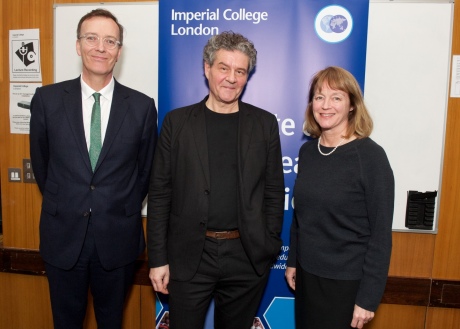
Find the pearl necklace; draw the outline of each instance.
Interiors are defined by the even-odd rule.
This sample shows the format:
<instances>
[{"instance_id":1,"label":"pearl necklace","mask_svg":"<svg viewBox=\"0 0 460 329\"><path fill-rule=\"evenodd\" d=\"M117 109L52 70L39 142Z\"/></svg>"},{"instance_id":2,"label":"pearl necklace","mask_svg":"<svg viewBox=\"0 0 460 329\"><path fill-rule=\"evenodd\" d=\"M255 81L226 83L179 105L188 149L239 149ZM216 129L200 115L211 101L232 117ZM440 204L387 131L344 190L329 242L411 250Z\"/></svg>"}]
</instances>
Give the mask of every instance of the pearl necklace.
<instances>
[{"instance_id":1,"label":"pearl necklace","mask_svg":"<svg viewBox=\"0 0 460 329\"><path fill-rule=\"evenodd\" d=\"M324 156L328 156L332 154L343 142L345 139L346 138L342 138L337 146L334 147L329 153L325 153L321 151L320 143L321 141L321 135L318 140L318 144L317 145L319 153Z\"/></svg>"}]
</instances>

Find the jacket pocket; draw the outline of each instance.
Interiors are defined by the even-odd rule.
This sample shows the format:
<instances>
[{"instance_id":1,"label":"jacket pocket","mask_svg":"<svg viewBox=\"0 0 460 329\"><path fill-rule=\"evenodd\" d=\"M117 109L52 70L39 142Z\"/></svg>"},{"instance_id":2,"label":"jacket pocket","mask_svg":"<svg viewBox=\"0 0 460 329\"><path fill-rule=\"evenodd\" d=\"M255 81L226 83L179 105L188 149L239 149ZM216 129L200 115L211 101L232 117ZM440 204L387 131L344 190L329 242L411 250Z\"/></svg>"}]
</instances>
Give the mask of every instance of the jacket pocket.
<instances>
[{"instance_id":1,"label":"jacket pocket","mask_svg":"<svg viewBox=\"0 0 460 329\"><path fill-rule=\"evenodd\" d=\"M54 195L58 194L59 186L59 185L48 179L46 182L45 187L45 193L47 192Z\"/></svg>"},{"instance_id":2,"label":"jacket pocket","mask_svg":"<svg viewBox=\"0 0 460 329\"><path fill-rule=\"evenodd\" d=\"M42 211L43 211L53 216L56 216L57 210L57 203L47 198L43 198L42 207Z\"/></svg>"}]
</instances>

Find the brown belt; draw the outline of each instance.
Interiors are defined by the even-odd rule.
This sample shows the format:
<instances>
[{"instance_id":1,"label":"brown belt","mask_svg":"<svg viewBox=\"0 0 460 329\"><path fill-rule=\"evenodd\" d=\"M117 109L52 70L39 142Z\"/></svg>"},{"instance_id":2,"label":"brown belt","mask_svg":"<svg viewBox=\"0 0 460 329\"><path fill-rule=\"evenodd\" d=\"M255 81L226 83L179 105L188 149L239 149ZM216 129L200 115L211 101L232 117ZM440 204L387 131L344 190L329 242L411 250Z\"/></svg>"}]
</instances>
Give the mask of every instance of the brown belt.
<instances>
[{"instance_id":1,"label":"brown belt","mask_svg":"<svg viewBox=\"0 0 460 329\"><path fill-rule=\"evenodd\" d=\"M209 237L217 239L236 239L240 237L240 234L238 230L228 231L211 231L207 230L206 232L206 236Z\"/></svg>"}]
</instances>

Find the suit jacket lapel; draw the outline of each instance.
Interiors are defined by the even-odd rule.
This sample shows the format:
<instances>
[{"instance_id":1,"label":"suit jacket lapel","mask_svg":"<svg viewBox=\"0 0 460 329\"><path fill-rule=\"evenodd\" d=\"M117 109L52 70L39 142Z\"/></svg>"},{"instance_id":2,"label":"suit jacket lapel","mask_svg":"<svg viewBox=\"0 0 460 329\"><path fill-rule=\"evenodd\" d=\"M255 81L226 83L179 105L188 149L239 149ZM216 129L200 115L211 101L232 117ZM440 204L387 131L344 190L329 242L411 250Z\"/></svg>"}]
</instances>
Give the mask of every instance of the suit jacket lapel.
<instances>
[{"instance_id":1,"label":"suit jacket lapel","mask_svg":"<svg viewBox=\"0 0 460 329\"><path fill-rule=\"evenodd\" d=\"M83 121L82 100L81 90L80 77L69 82L69 84L65 90L65 94L63 97L64 105L64 109L67 115L69 122L70 127L75 139L78 148L80 152L84 162L88 169L88 170L92 172L85 136Z\"/></svg>"},{"instance_id":2,"label":"suit jacket lapel","mask_svg":"<svg viewBox=\"0 0 460 329\"><path fill-rule=\"evenodd\" d=\"M191 119L191 124L195 143L198 154L203 170L206 181L209 187L210 185L209 158L208 149L206 129L205 110L205 103L206 99L201 102L192 110Z\"/></svg>"},{"instance_id":3,"label":"suit jacket lapel","mask_svg":"<svg viewBox=\"0 0 460 329\"><path fill-rule=\"evenodd\" d=\"M101 151L95 170L96 171L106 156L115 138L118 133L126 115L129 109L129 105L126 100L129 96L125 91L124 87L115 80L115 83L108 124Z\"/></svg>"},{"instance_id":4,"label":"suit jacket lapel","mask_svg":"<svg viewBox=\"0 0 460 329\"><path fill-rule=\"evenodd\" d=\"M249 154L248 153L253 130L253 117L250 112L240 100L239 103L239 109L240 113L239 124L239 139L238 148L239 146L238 154L240 155L239 164L241 170L243 169L246 159Z\"/></svg>"}]
</instances>

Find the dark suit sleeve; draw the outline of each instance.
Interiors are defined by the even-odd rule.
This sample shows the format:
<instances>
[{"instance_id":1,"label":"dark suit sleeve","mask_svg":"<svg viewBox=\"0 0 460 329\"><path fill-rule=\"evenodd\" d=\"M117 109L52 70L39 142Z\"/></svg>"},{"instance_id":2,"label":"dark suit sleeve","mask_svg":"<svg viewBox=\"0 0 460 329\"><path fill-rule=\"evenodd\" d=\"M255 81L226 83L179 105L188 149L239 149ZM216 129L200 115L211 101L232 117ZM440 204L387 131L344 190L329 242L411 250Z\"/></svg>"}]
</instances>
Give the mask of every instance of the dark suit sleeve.
<instances>
[{"instance_id":1,"label":"dark suit sleeve","mask_svg":"<svg viewBox=\"0 0 460 329\"><path fill-rule=\"evenodd\" d=\"M167 236L172 194L171 153L172 124L169 115L166 115L161 127L161 131L155 152L154 161L154 168L151 175L148 196L147 235L148 262L150 268L162 266L168 264L167 249Z\"/></svg>"},{"instance_id":2,"label":"dark suit sleeve","mask_svg":"<svg viewBox=\"0 0 460 329\"><path fill-rule=\"evenodd\" d=\"M30 135L29 134L30 142L30 152L32 167L36 181L41 192L43 193L47 176L47 170L49 159L49 152L47 131L46 128L45 112L43 101L41 97L40 88L37 88L36 92L32 99L31 104Z\"/></svg>"},{"instance_id":3,"label":"dark suit sleeve","mask_svg":"<svg viewBox=\"0 0 460 329\"><path fill-rule=\"evenodd\" d=\"M274 239L279 240L282 228L284 212L284 177L282 163L282 157L280 139L278 124L274 116L271 124L269 149L266 168L266 177L264 197L265 203L265 211L267 223L267 227L270 234Z\"/></svg>"},{"instance_id":4,"label":"dark suit sleeve","mask_svg":"<svg viewBox=\"0 0 460 329\"><path fill-rule=\"evenodd\" d=\"M288 267L296 267L297 257L296 253L297 249L297 242L298 244L297 237L297 229L298 231L297 220L294 212L291 224L290 231L290 241L288 257L287 264Z\"/></svg>"},{"instance_id":5,"label":"dark suit sleeve","mask_svg":"<svg viewBox=\"0 0 460 329\"><path fill-rule=\"evenodd\" d=\"M152 167L155 148L157 140L157 112L154 101L152 98L149 107L148 112L142 135L142 138L138 154L138 158L139 174L138 180L140 184L140 187L142 198L145 198L148 188Z\"/></svg>"}]
</instances>

